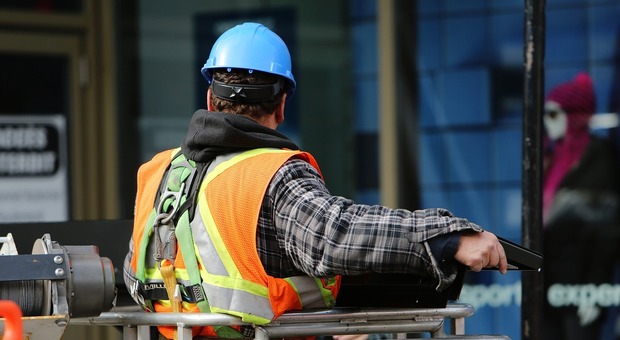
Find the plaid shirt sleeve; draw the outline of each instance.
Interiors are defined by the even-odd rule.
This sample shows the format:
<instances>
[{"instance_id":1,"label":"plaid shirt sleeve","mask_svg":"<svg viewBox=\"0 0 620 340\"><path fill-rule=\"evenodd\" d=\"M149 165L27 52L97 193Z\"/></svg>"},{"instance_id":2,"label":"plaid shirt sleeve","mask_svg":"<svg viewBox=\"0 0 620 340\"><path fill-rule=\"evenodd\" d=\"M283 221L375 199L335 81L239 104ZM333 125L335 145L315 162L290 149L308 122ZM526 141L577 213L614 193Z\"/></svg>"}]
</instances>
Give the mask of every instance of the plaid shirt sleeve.
<instances>
[{"instance_id":1,"label":"plaid shirt sleeve","mask_svg":"<svg viewBox=\"0 0 620 340\"><path fill-rule=\"evenodd\" d=\"M401 209L391 209L383 206L355 204L352 200L330 194L319 174L312 166L302 160L294 159L286 163L274 176L265 196L259 220L257 239L258 250L266 270L271 275L280 277L303 274L319 277L331 276L336 274L351 275L373 272L384 273L409 273L425 276L432 276L438 279L438 290L452 283L458 266L454 261L440 261L434 258L427 241L433 237L457 231L470 229L482 231L480 227L465 219L456 217L444 209L428 209L412 211Z\"/></svg>"}]
</instances>

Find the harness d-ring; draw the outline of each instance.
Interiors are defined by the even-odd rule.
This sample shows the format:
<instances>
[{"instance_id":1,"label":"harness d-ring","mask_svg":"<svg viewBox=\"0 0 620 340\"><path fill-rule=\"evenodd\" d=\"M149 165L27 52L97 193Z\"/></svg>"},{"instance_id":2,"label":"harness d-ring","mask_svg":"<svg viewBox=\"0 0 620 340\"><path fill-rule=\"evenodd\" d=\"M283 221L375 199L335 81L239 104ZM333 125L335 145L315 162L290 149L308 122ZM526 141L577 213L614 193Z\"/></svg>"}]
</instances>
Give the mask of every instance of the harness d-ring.
<instances>
[{"instance_id":1,"label":"harness d-ring","mask_svg":"<svg viewBox=\"0 0 620 340\"><path fill-rule=\"evenodd\" d=\"M184 194L185 182L182 182L179 191L172 191L168 189L161 194L159 204L156 210L159 214L156 218L155 223L159 222L160 225L165 225L169 223L171 219L175 216L180 206L180 202L181 198ZM169 198L173 198L173 202L171 204L172 210L168 212L163 212L164 205ZM169 215L158 221L158 218L163 214Z\"/></svg>"}]
</instances>

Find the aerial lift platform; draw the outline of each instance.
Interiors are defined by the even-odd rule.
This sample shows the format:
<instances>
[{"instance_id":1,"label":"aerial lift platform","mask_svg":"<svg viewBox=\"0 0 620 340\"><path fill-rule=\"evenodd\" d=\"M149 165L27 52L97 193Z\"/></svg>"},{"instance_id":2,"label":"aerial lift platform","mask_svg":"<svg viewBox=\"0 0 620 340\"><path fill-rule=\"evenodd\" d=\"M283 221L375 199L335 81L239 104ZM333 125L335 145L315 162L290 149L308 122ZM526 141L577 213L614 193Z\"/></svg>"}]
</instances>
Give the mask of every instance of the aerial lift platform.
<instances>
[{"instance_id":1,"label":"aerial lift platform","mask_svg":"<svg viewBox=\"0 0 620 340\"><path fill-rule=\"evenodd\" d=\"M145 313L128 296L122 278L122 265L127 245L123 242L104 242L112 236L117 239L129 240L132 220L95 221L21 224L5 237L0 237L0 300L16 300L24 313L20 318L23 334L15 339L61 339L66 327L70 325L111 326L123 327L123 340L136 339L150 339L155 325L177 326L179 339L191 339L191 327L202 325L248 325L235 316L211 313ZM465 335L465 320L476 312L472 306L458 301L465 272L464 268L450 287L441 292L436 292L433 281L407 274L373 274L344 277L336 306L332 309L288 312L266 325L254 325L256 339L280 338L344 334L387 333L398 339L421 335L439 339L509 339L503 335ZM500 238L506 252L510 270L540 271L543 262L540 254ZM16 239L33 237L44 230L58 234L63 244L75 243L76 239L85 242L101 244L101 248L89 245L65 246L53 240L49 233L35 240L32 254L20 255L16 250L25 248L23 243L16 245ZM0 311L0 333L15 336L15 316L9 311ZM75 234L75 230L89 230L88 236Z\"/></svg>"}]
</instances>

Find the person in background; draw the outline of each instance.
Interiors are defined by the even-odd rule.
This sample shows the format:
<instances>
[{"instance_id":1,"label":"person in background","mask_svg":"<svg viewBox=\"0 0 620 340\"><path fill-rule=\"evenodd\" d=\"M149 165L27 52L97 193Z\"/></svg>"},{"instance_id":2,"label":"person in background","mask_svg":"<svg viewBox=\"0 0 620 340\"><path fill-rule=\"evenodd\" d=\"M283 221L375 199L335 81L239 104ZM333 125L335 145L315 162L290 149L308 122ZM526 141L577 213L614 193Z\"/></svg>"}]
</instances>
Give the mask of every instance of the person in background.
<instances>
[{"instance_id":1,"label":"person in background","mask_svg":"<svg viewBox=\"0 0 620 340\"><path fill-rule=\"evenodd\" d=\"M590 134L589 123L596 106L594 87L591 78L585 73L579 73L573 80L557 85L547 95L545 105L544 124L546 131L546 147L544 157L543 198L543 254L545 261L543 273L546 296L543 327L545 339L598 339L605 319L605 309L588 299L584 294L578 303L558 300L557 287L596 287L603 283L610 283L618 255L620 228L619 210L620 184L618 154L612 142Z\"/></svg>"},{"instance_id":2,"label":"person in background","mask_svg":"<svg viewBox=\"0 0 620 340\"><path fill-rule=\"evenodd\" d=\"M256 23L243 23L223 33L213 45L210 55L201 71L209 84L206 96L207 110L197 110L191 119L186 137L179 149L163 151L141 167L138 174L134 229L124 267L125 282L134 299L147 311L162 312L170 311L213 312L235 315L252 324L266 324L288 310L312 308L329 308L335 305L341 276L368 273L410 273L436 279L436 290L441 291L453 282L460 267L466 266L475 271L494 267L504 274L507 269L507 259L503 248L494 234L469 221L441 208L412 211L381 206L357 204L350 199L330 194L315 159L275 129L284 121L286 104L296 90L288 48L278 35L263 25ZM227 337L252 337L253 327L194 327L193 335ZM175 337L174 329L160 327L160 332L167 338Z\"/></svg>"}]
</instances>

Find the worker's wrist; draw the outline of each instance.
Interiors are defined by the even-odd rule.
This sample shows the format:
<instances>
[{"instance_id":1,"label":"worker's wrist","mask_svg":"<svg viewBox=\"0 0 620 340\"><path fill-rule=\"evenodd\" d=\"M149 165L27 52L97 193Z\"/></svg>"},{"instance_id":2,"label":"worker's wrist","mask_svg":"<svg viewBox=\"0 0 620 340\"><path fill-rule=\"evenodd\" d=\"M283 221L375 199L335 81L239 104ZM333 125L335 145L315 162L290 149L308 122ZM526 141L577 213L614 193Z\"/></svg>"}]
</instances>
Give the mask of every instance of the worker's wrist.
<instances>
[{"instance_id":1,"label":"worker's wrist","mask_svg":"<svg viewBox=\"0 0 620 340\"><path fill-rule=\"evenodd\" d=\"M450 233L438 236L432 238L427 241L433 256L437 261L439 263L444 263L449 262L453 260L458 248L460 237L459 231Z\"/></svg>"}]
</instances>

